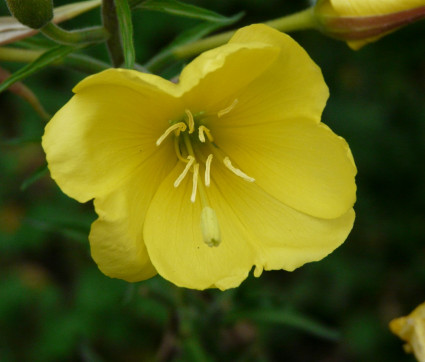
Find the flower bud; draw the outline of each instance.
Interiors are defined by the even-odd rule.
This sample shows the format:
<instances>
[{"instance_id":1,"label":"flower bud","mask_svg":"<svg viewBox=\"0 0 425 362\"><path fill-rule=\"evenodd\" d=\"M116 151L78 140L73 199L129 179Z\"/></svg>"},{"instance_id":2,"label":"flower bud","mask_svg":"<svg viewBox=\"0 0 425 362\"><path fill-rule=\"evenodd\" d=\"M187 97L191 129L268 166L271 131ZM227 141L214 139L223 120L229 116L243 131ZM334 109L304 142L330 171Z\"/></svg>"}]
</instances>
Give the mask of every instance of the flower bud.
<instances>
[{"instance_id":1,"label":"flower bud","mask_svg":"<svg viewBox=\"0 0 425 362\"><path fill-rule=\"evenodd\" d=\"M42 27L51 21L53 17L53 5L52 0L6 0L9 9L11 13L18 21L27 26L33 29L38 29Z\"/></svg>"},{"instance_id":2,"label":"flower bud","mask_svg":"<svg viewBox=\"0 0 425 362\"><path fill-rule=\"evenodd\" d=\"M315 15L320 25L321 31L327 35L338 39L345 40L352 49L356 50L369 43L377 40L385 35L394 31L412 22L425 18L425 0L386 1L388 2L366 0L319 0L316 4L314 9Z\"/></svg>"}]
</instances>

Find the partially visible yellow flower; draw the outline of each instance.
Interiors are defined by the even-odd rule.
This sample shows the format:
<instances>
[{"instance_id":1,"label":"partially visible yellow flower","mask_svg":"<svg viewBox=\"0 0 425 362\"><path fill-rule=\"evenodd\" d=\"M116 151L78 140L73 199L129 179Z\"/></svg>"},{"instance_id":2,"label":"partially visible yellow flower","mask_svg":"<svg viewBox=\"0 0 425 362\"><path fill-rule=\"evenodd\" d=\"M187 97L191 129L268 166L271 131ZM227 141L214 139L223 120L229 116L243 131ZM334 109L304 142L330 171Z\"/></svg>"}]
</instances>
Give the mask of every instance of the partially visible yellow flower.
<instances>
[{"instance_id":1,"label":"partially visible yellow flower","mask_svg":"<svg viewBox=\"0 0 425 362\"><path fill-rule=\"evenodd\" d=\"M347 41L348 45L353 49L357 50L368 43L375 41L383 36L408 24L421 19L425 18L425 0L319 0L314 9L315 13L319 20L323 32L333 37Z\"/></svg>"},{"instance_id":2,"label":"partially visible yellow flower","mask_svg":"<svg viewBox=\"0 0 425 362\"><path fill-rule=\"evenodd\" d=\"M404 346L406 352L413 353L419 362L425 362L425 303L422 303L407 316L394 319L390 323L390 327L391 331L407 343Z\"/></svg>"},{"instance_id":3,"label":"partially visible yellow flower","mask_svg":"<svg viewBox=\"0 0 425 362\"><path fill-rule=\"evenodd\" d=\"M255 265L254 275L259 276L263 270L282 269L291 271L305 263L322 259L342 243L350 232L354 221L355 181L356 168L348 144L319 121L328 96L328 91L320 70L301 47L288 36L263 25L254 25L239 30L227 44L202 54L185 67L177 84L153 75L130 70L113 69L88 77L74 88L75 95L53 118L46 128L42 142L52 176L65 193L81 202L93 199L98 218L92 225L90 236L91 253L102 272L109 276L133 282L149 278L157 273L179 286L198 289L213 287L224 289L238 286Z\"/></svg>"}]
</instances>

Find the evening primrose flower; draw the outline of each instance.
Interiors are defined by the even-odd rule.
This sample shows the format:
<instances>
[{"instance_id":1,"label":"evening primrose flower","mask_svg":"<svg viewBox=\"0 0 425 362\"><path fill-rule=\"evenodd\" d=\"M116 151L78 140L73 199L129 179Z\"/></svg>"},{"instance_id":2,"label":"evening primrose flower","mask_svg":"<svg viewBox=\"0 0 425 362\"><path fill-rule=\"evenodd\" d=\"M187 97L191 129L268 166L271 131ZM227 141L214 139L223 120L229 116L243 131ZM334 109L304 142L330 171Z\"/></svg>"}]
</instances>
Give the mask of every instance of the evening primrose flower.
<instances>
[{"instance_id":1,"label":"evening primrose flower","mask_svg":"<svg viewBox=\"0 0 425 362\"><path fill-rule=\"evenodd\" d=\"M315 6L314 12L318 19L322 31L326 34L339 39L346 40L348 44L352 49L356 50L369 43L375 41L385 35L415 21L425 18L425 0L319 0Z\"/></svg>"},{"instance_id":2,"label":"evening primrose flower","mask_svg":"<svg viewBox=\"0 0 425 362\"><path fill-rule=\"evenodd\" d=\"M146 279L157 273L177 285L197 289L216 287L222 290L238 286L254 266L256 277L264 270L281 269L291 271L305 263L322 259L342 243L350 232L354 221L355 179L356 168L347 143L319 121L329 93L320 70L301 47L288 36L263 25L252 25L238 31L227 44L202 54L184 68L177 85L155 75L120 69L111 69L86 78L74 88L75 95L53 118L47 126L42 141L52 177L66 194L83 203L93 198L98 218L92 225L89 237L92 256L104 274L132 282Z\"/></svg>"},{"instance_id":3,"label":"evening primrose flower","mask_svg":"<svg viewBox=\"0 0 425 362\"><path fill-rule=\"evenodd\" d=\"M425 303L422 303L407 316L394 319L390 323L390 327L391 331L407 343L404 346L405 351L409 353L413 353L419 362L425 362Z\"/></svg>"}]
</instances>

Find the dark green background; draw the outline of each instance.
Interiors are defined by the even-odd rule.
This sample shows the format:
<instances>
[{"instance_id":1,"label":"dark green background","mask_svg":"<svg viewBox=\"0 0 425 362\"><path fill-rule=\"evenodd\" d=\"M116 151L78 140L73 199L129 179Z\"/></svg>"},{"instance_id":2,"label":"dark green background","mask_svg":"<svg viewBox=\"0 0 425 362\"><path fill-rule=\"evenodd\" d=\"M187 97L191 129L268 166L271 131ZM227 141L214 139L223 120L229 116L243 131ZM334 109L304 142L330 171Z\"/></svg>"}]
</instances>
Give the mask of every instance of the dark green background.
<instances>
[{"instance_id":1,"label":"dark green background","mask_svg":"<svg viewBox=\"0 0 425 362\"><path fill-rule=\"evenodd\" d=\"M344 43L330 39L312 31L292 34L322 69L331 94L322 120L350 143L358 169L357 219L351 235L341 247L322 261L309 264L291 273L283 271L264 272L259 280L251 276L238 288L224 292L213 290L202 292L179 289L158 277L134 285L104 277L90 258L87 237L90 223L95 217L91 203L83 205L64 196L48 175L22 192L19 185L46 161L39 142L2 143L0 158L1 185L0 192L0 361L151 361L157 359L183 361L413 361L414 357L404 354L401 342L388 331L388 322L393 318L408 313L425 299L425 59L424 43L425 21L410 26L356 52L349 49ZM193 25L195 21L152 12L135 11L134 19L137 62L144 63L181 31ZM0 133L2 141L39 139L45 125L26 103L10 92L0 93ZM37 94L49 113L55 113L71 96L71 88L86 75L59 67L45 70L24 81ZM196 3L229 16L244 9L246 15L237 26L264 21L304 8L300 1L196 1ZM95 10L63 25L69 29L99 23L99 12ZM88 51L93 55L107 61L107 52L102 44ZM0 66L13 71L23 65L2 62ZM0 15L7 15L3 1L0 5ZM56 6L69 2L55 1Z\"/></svg>"}]
</instances>

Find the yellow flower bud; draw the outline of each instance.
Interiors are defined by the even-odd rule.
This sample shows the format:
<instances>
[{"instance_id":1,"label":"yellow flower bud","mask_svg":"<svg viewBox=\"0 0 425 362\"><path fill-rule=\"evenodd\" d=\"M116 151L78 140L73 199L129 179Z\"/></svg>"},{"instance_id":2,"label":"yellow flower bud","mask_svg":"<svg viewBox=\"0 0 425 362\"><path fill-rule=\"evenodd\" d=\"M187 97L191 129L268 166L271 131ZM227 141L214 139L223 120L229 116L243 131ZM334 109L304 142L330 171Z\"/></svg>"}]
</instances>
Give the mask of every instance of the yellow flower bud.
<instances>
[{"instance_id":1,"label":"yellow flower bud","mask_svg":"<svg viewBox=\"0 0 425 362\"><path fill-rule=\"evenodd\" d=\"M425 0L409 0L401 1L393 0L383 1L361 0L319 0L315 6L314 11L321 28L322 32L329 36L346 41L351 48L356 50L369 43L377 40L383 36L392 32L410 23L425 18Z\"/></svg>"},{"instance_id":2,"label":"yellow flower bud","mask_svg":"<svg viewBox=\"0 0 425 362\"><path fill-rule=\"evenodd\" d=\"M406 342L404 348L407 353L414 353L414 354L418 361L425 361L425 303L422 303L408 315L404 317L397 318L391 321L389 325L392 332Z\"/></svg>"},{"instance_id":3,"label":"yellow flower bud","mask_svg":"<svg viewBox=\"0 0 425 362\"><path fill-rule=\"evenodd\" d=\"M33 29L38 29L42 27L51 21L53 17L53 5L52 0L6 0L9 9L12 14L18 21L27 26Z\"/></svg>"}]
</instances>

